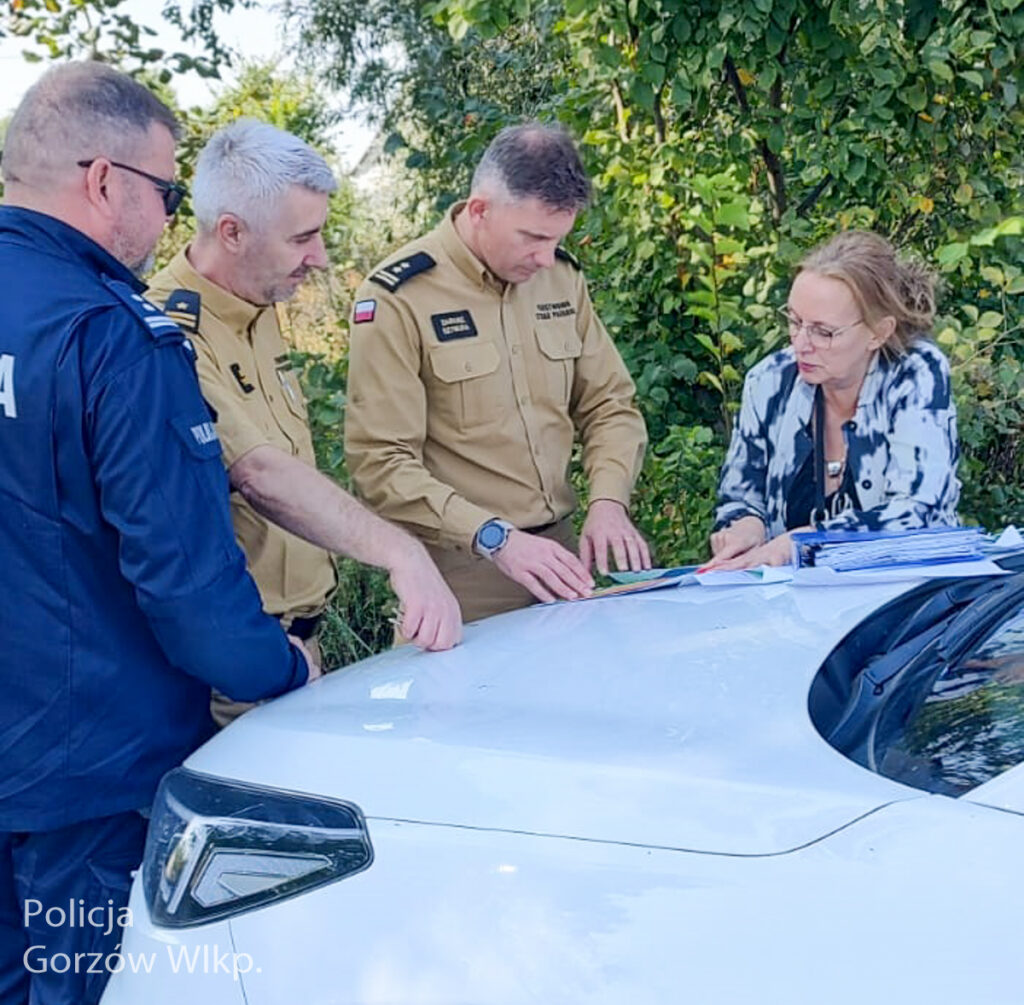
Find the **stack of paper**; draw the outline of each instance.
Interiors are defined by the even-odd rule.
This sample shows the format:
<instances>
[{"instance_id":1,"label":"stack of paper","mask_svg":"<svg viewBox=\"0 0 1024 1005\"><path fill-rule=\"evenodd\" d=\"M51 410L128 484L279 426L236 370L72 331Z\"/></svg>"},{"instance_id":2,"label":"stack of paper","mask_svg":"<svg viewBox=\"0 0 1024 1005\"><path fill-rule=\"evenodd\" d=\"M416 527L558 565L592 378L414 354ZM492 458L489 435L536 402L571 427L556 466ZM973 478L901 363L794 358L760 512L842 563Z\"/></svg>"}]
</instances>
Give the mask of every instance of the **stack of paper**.
<instances>
[{"instance_id":1,"label":"stack of paper","mask_svg":"<svg viewBox=\"0 0 1024 1005\"><path fill-rule=\"evenodd\" d=\"M981 528L936 527L917 530L886 532L847 531L799 532L792 535L796 552L794 564L829 568L840 571L975 560L982 556L983 532Z\"/></svg>"}]
</instances>

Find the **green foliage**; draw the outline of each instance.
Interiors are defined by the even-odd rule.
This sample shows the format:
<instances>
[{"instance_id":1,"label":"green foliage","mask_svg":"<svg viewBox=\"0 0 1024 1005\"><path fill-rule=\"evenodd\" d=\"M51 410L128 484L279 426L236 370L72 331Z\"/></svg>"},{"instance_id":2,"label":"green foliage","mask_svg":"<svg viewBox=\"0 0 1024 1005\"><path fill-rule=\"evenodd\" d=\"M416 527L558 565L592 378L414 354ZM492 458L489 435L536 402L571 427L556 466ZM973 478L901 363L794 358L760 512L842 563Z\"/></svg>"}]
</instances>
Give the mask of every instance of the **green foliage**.
<instances>
[{"instance_id":1,"label":"green foliage","mask_svg":"<svg viewBox=\"0 0 1024 1005\"><path fill-rule=\"evenodd\" d=\"M657 563L663 567L695 563L707 558L707 545L719 472L725 452L710 427L703 426L672 426L651 449L636 488L632 510L634 518L644 528Z\"/></svg>"},{"instance_id":2,"label":"green foliage","mask_svg":"<svg viewBox=\"0 0 1024 1005\"><path fill-rule=\"evenodd\" d=\"M198 57L182 51L170 52L153 43L156 32L153 27L139 23L121 8L125 0L12 0L0 34L9 34L24 39L29 48L24 51L25 58L34 63L42 60L93 59L108 62L127 72L142 73L164 86L170 84L175 73L194 71L204 77L218 77L220 65L230 62L230 54L220 46L212 31L202 37L208 50ZM204 6L209 9L209 4L196 4L196 13L200 17ZM179 13L178 25L185 27Z\"/></svg>"},{"instance_id":3,"label":"green foliage","mask_svg":"<svg viewBox=\"0 0 1024 1005\"><path fill-rule=\"evenodd\" d=\"M525 115L561 119L582 139L599 195L574 235L600 311L634 373L657 457L676 429L711 429L717 446L726 443L746 368L784 340L776 319L794 265L808 248L841 227L869 227L941 265L947 278L947 308L941 326L959 341L953 354L963 422L966 517L995 525L1018 511L1020 474L1014 446L1020 431L1017 366L1024 357L1019 339L1018 240L996 236L1022 211L1024 6L1017 0L951 4L930 0L838 0L817 4L783 0L436 0L397 7L422 14L417 30L430 43L406 48L410 61L390 83L405 92L382 109L383 119L403 136L420 136L407 163L428 178L439 206L463 189L471 162L498 125ZM998 300L998 339L985 321L985 293ZM433 85L422 93L410 85L429 76ZM983 269L998 270L1006 282L988 280ZM978 324L962 312L976 305ZM513 88L501 74L511 66Z\"/></svg>"},{"instance_id":4,"label":"green foliage","mask_svg":"<svg viewBox=\"0 0 1024 1005\"><path fill-rule=\"evenodd\" d=\"M1024 426L1024 342L1019 296L1024 292L1024 217L1016 216L939 249L937 257L948 275L955 275L958 283L972 291L970 302L961 302L939 317L936 327L937 340L950 357L954 368L954 390L958 406L962 454L961 471L964 487L961 510L973 520L992 529L1007 523L1024 524L1024 453L1020 434Z\"/></svg>"}]
</instances>

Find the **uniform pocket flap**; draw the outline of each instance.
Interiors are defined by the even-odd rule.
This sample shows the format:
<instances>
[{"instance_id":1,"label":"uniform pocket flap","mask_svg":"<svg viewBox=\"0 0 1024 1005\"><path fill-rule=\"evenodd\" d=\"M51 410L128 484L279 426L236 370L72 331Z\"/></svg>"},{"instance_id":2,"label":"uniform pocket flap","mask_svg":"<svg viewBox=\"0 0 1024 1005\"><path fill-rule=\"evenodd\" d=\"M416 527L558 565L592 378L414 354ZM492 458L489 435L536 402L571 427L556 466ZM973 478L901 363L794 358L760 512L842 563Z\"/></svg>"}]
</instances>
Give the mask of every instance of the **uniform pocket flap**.
<instances>
[{"instance_id":1,"label":"uniform pocket flap","mask_svg":"<svg viewBox=\"0 0 1024 1005\"><path fill-rule=\"evenodd\" d=\"M554 325L535 328L537 340L542 352L549 358L557 360L576 358L580 356L582 349L582 343L574 328L568 325Z\"/></svg>"},{"instance_id":2,"label":"uniform pocket flap","mask_svg":"<svg viewBox=\"0 0 1024 1005\"><path fill-rule=\"evenodd\" d=\"M431 350L430 355L431 367L437 379L445 383L454 383L494 373L500 364L500 356L497 346L491 342L474 342L438 347Z\"/></svg>"},{"instance_id":3,"label":"uniform pocket flap","mask_svg":"<svg viewBox=\"0 0 1024 1005\"><path fill-rule=\"evenodd\" d=\"M191 414L172 417L170 423L191 454L202 459L209 459L221 457L222 449L215 427L207 415L198 415Z\"/></svg>"}]
</instances>

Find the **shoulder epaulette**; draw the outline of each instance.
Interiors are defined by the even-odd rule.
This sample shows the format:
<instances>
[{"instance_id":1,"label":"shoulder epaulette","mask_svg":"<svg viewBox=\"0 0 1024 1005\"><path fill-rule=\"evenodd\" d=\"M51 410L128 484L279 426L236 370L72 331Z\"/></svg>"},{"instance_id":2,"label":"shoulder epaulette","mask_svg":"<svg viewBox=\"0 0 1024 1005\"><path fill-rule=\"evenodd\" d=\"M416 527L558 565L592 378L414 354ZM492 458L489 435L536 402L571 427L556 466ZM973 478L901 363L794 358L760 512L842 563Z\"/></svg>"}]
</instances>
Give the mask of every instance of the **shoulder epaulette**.
<instances>
[{"instance_id":1,"label":"shoulder epaulette","mask_svg":"<svg viewBox=\"0 0 1024 1005\"><path fill-rule=\"evenodd\" d=\"M582 266L577 258L565 249L559 246L555 250L555 257L570 264L578 271L582 271Z\"/></svg>"},{"instance_id":2,"label":"shoulder epaulette","mask_svg":"<svg viewBox=\"0 0 1024 1005\"><path fill-rule=\"evenodd\" d=\"M199 324L201 304L201 297L198 292L182 288L178 288L172 291L166 299L164 305L164 313L181 326L184 330L194 333L199 333Z\"/></svg>"},{"instance_id":3,"label":"shoulder epaulette","mask_svg":"<svg viewBox=\"0 0 1024 1005\"><path fill-rule=\"evenodd\" d=\"M391 263L378 270L370 276L370 280L393 292L411 278L434 267L437 263L432 256L425 252L416 252L410 256Z\"/></svg>"},{"instance_id":4,"label":"shoulder epaulette","mask_svg":"<svg viewBox=\"0 0 1024 1005\"><path fill-rule=\"evenodd\" d=\"M122 301L149 331L154 338L169 334L183 334L178 325L144 297L135 291L127 282L104 276L103 280L108 289Z\"/></svg>"}]
</instances>

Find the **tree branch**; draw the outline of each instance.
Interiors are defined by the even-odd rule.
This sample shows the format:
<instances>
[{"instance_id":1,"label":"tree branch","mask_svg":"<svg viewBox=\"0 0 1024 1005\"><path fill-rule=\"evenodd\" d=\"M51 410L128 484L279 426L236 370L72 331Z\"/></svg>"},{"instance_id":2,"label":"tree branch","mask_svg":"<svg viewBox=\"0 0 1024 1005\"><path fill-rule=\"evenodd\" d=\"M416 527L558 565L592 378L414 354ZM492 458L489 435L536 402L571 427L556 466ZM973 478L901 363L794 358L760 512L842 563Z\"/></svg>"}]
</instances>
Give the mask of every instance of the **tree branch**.
<instances>
[{"instance_id":1,"label":"tree branch","mask_svg":"<svg viewBox=\"0 0 1024 1005\"><path fill-rule=\"evenodd\" d=\"M769 147L766 139L761 139L757 145L768 174L768 185L772 200L772 211L773 219L777 224L788 207L784 175L781 164L777 156ZM724 69L727 80L735 94L744 116L750 114L750 106L746 91L731 56L726 56L724 63ZM778 77L770 95L777 108L781 105L781 85Z\"/></svg>"},{"instance_id":2,"label":"tree branch","mask_svg":"<svg viewBox=\"0 0 1024 1005\"><path fill-rule=\"evenodd\" d=\"M664 83L655 90L654 96L653 113L657 137L659 144L663 144L666 139L666 126L662 106L662 101L665 85Z\"/></svg>"},{"instance_id":3,"label":"tree branch","mask_svg":"<svg viewBox=\"0 0 1024 1005\"><path fill-rule=\"evenodd\" d=\"M622 142L625 143L629 141L628 122L625 103L620 86L617 80L613 79L611 84L612 96L616 114L616 119L617 131Z\"/></svg>"},{"instance_id":4,"label":"tree branch","mask_svg":"<svg viewBox=\"0 0 1024 1005\"><path fill-rule=\"evenodd\" d=\"M805 217L810 211L834 179L831 173L827 172L823 178L799 204L796 211L798 216Z\"/></svg>"}]
</instances>

